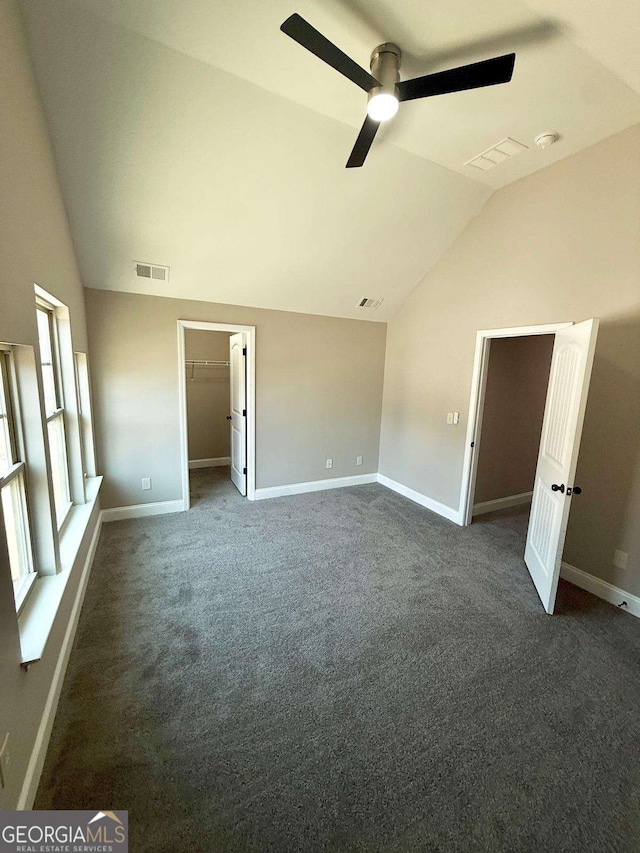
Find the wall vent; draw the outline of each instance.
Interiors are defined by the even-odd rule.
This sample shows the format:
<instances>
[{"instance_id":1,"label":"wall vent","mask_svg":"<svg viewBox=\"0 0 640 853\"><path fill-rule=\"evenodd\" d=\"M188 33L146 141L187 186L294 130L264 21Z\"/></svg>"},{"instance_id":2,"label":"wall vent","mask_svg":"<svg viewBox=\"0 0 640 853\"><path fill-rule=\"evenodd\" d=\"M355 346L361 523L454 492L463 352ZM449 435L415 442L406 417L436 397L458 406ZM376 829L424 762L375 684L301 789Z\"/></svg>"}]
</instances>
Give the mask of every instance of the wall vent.
<instances>
[{"instance_id":1,"label":"wall vent","mask_svg":"<svg viewBox=\"0 0 640 853\"><path fill-rule=\"evenodd\" d=\"M134 262L134 270L136 277L140 277L164 282L168 282L169 278L169 267L167 266L146 263Z\"/></svg>"},{"instance_id":2,"label":"wall vent","mask_svg":"<svg viewBox=\"0 0 640 853\"><path fill-rule=\"evenodd\" d=\"M379 299L366 297L362 297L357 304L358 309L359 308L376 309L382 304L383 300L382 298Z\"/></svg>"},{"instance_id":3,"label":"wall vent","mask_svg":"<svg viewBox=\"0 0 640 853\"><path fill-rule=\"evenodd\" d=\"M507 137L495 145L478 155L465 162L464 165L472 167L486 172L503 162L510 159L521 151L528 150L527 146L511 138Z\"/></svg>"}]
</instances>

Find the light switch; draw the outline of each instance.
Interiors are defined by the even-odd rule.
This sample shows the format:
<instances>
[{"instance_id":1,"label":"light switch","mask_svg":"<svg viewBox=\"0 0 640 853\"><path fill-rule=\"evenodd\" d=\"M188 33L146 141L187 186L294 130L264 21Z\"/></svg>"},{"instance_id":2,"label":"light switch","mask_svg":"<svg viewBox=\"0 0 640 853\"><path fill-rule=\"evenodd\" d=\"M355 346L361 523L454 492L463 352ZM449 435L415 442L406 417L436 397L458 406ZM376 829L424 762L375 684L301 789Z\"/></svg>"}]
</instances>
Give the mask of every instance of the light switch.
<instances>
[{"instance_id":1,"label":"light switch","mask_svg":"<svg viewBox=\"0 0 640 853\"><path fill-rule=\"evenodd\" d=\"M452 412L448 412L447 415L447 424L451 425L455 421L453 420L454 416L454 413Z\"/></svg>"},{"instance_id":2,"label":"light switch","mask_svg":"<svg viewBox=\"0 0 640 853\"><path fill-rule=\"evenodd\" d=\"M454 412L453 415L453 424L459 424L460 414L459 412Z\"/></svg>"}]
</instances>

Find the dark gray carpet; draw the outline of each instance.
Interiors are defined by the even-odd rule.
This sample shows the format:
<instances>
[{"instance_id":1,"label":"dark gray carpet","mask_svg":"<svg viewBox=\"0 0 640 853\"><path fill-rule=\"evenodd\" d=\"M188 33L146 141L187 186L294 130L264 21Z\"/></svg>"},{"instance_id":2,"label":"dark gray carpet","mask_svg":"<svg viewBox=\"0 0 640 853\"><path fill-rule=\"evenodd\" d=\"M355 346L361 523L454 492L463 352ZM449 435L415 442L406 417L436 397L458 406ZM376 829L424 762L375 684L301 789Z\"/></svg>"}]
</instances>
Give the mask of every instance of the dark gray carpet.
<instances>
[{"instance_id":1,"label":"dark gray carpet","mask_svg":"<svg viewBox=\"0 0 640 853\"><path fill-rule=\"evenodd\" d=\"M533 851L636 851L640 850L640 621L567 584L561 584L557 616L545 616L523 565L523 517L507 512L462 530L377 485L248 503L218 471L202 470L194 476L195 507L188 513L104 525L37 800L36 808L128 809L133 851Z\"/></svg>"}]
</instances>

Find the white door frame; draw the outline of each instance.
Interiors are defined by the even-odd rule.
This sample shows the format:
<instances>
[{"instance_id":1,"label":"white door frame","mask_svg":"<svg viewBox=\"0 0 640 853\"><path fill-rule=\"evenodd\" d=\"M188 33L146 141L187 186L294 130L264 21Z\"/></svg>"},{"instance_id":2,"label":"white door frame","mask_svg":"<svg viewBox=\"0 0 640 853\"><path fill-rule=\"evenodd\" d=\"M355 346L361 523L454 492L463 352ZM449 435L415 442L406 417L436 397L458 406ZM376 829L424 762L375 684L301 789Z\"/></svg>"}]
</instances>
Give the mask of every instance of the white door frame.
<instances>
[{"instance_id":1,"label":"white door frame","mask_svg":"<svg viewBox=\"0 0 640 853\"><path fill-rule=\"evenodd\" d=\"M471 525L481 437L481 433L491 340L495 338L503 338L550 334L573 325L573 321L553 324L477 331L474 364L472 378L469 410L459 509L459 516L462 526Z\"/></svg>"},{"instance_id":2,"label":"white door frame","mask_svg":"<svg viewBox=\"0 0 640 853\"><path fill-rule=\"evenodd\" d=\"M246 333L247 350L247 499L255 500L255 445L256 427L255 404L256 399L255 388L255 326L197 321L177 320L178 336L178 366L180 413L180 429L183 503L185 511L190 508L187 411L185 361L185 330L190 329L235 333L242 332Z\"/></svg>"}]
</instances>

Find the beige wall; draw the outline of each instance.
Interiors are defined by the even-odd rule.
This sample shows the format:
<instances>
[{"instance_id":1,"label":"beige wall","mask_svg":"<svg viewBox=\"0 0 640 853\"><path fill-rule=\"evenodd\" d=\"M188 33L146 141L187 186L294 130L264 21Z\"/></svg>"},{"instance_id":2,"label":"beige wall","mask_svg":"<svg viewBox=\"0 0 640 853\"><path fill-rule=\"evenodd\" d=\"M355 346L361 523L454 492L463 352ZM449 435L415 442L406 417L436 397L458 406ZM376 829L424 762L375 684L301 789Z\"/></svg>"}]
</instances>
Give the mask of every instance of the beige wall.
<instances>
[{"instance_id":1,"label":"beige wall","mask_svg":"<svg viewBox=\"0 0 640 853\"><path fill-rule=\"evenodd\" d=\"M85 351L86 347L83 295L59 190L43 113L32 77L16 6L11 0L0 2L0 102L2 106L0 141L0 341L37 346L34 294L34 281L69 306L74 349ZM87 541L81 547L42 660L25 673L20 667L19 634L4 538L0 536L0 739L9 732L11 764L7 788L0 789L0 808L15 808L45 705L79 579L79 569L86 555Z\"/></svg>"},{"instance_id":2,"label":"beige wall","mask_svg":"<svg viewBox=\"0 0 640 853\"><path fill-rule=\"evenodd\" d=\"M97 441L101 471L106 477L102 499L104 507L181 499L177 340L177 319L256 325L256 484L258 488L373 472L377 472L386 328L386 324L89 289L86 293ZM141 492L141 478L152 477L153 490ZM356 456L363 455L364 465L356 468ZM324 460L333 458L333 468L327 471Z\"/></svg>"},{"instance_id":3,"label":"beige wall","mask_svg":"<svg viewBox=\"0 0 640 853\"><path fill-rule=\"evenodd\" d=\"M495 339L491 341L474 502L479 503L529 492L533 488L548 382L554 338L548 335Z\"/></svg>"},{"instance_id":4,"label":"beige wall","mask_svg":"<svg viewBox=\"0 0 640 853\"><path fill-rule=\"evenodd\" d=\"M393 317L388 327L380 472L453 508L459 505L463 458L476 330L598 318L602 318L576 481L585 492L573 500L565 550L566 561L636 593L640 593L640 126L636 126L499 191ZM629 552L629 569L623 573L611 567L614 547ZM459 426L446 425L446 412L456 410L463 414Z\"/></svg>"},{"instance_id":5,"label":"beige wall","mask_svg":"<svg viewBox=\"0 0 640 853\"><path fill-rule=\"evenodd\" d=\"M189 460L197 460L226 457L230 456L230 432L229 423L226 419L230 409L230 379L228 367L188 366L186 373L188 439L188 450ZM229 361L229 333L187 329L185 333L185 354L187 360Z\"/></svg>"}]
</instances>

